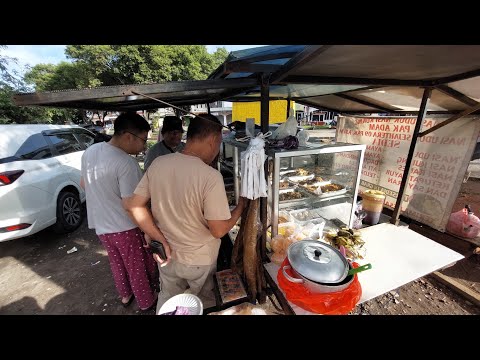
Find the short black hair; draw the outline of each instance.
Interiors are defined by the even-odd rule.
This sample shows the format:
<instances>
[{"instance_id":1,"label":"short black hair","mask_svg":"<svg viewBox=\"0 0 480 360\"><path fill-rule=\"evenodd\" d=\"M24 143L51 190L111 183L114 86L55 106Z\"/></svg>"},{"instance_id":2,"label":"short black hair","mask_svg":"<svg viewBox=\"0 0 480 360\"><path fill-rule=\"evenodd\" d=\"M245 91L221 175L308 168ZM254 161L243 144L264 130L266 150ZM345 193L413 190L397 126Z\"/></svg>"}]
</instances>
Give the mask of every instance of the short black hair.
<instances>
[{"instance_id":1,"label":"short black hair","mask_svg":"<svg viewBox=\"0 0 480 360\"><path fill-rule=\"evenodd\" d=\"M191 120L187 132L187 140L192 139L202 139L207 137L212 134L218 134L222 132L222 125L216 116L210 114L204 113L206 114L200 114Z\"/></svg>"},{"instance_id":2,"label":"short black hair","mask_svg":"<svg viewBox=\"0 0 480 360\"><path fill-rule=\"evenodd\" d=\"M147 132L151 130L151 128L149 124L144 117L132 111L128 111L130 112L125 112L119 115L116 119L114 123L114 135L119 135L124 132L131 132L136 133Z\"/></svg>"},{"instance_id":3,"label":"short black hair","mask_svg":"<svg viewBox=\"0 0 480 360\"><path fill-rule=\"evenodd\" d=\"M163 122L163 123L161 134L167 133L166 132L178 130L179 131L184 132L182 125L182 121L179 117L175 116L165 116Z\"/></svg>"}]
</instances>

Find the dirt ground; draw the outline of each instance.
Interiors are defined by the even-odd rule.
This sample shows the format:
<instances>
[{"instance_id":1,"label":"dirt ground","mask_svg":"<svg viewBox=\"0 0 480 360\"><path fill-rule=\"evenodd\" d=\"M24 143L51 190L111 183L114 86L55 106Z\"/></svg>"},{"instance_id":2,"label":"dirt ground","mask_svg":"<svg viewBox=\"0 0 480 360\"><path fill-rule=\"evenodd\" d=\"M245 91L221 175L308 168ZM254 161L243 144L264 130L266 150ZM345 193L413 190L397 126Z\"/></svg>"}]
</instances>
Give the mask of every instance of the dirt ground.
<instances>
[{"instance_id":1,"label":"dirt ground","mask_svg":"<svg viewBox=\"0 0 480 360\"><path fill-rule=\"evenodd\" d=\"M88 229L86 221L75 232L65 235L57 235L47 230L26 238L0 243L0 314L23 314L124 315L143 315L135 302L128 308L124 308L120 305L113 281L106 253L94 232ZM448 288L429 275L356 307L352 314L393 315L480 315L480 308ZM440 243L464 254L467 258L440 272L458 280L473 290L480 292L480 262L477 255L472 254L473 245L462 240L438 233L432 237ZM462 208L466 202L471 204L475 213L480 214L480 181L471 178L462 188L454 210ZM432 235L427 229L417 226L416 230L427 236ZM66 253L75 247L78 251ZM154 315L153 311L145 315Z\"/></svg>"}]
</instances>

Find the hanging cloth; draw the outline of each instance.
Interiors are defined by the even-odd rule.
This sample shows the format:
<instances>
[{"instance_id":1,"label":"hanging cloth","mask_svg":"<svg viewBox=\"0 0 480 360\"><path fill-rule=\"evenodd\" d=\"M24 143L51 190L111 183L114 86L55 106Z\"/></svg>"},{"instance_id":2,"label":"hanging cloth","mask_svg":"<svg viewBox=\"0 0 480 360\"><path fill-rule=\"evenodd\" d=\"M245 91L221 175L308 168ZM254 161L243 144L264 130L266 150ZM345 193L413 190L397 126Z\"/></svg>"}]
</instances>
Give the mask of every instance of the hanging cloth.
<instances>
[{"instance_id":1,"label":"hanging cloth","mask_svg":"<svg viewBox=\"0 0 480 360\"><path fill-rule=\"evenodd\" d=\"M266 159L264 147L265 145L264 135L260 132L257 136L251 139L246 150L241 153L241 179L242 183L241 190L241 196L253 200L259 197L267 197L267 187L265 179L264 164Z\"/></svg>"}]
</instances>

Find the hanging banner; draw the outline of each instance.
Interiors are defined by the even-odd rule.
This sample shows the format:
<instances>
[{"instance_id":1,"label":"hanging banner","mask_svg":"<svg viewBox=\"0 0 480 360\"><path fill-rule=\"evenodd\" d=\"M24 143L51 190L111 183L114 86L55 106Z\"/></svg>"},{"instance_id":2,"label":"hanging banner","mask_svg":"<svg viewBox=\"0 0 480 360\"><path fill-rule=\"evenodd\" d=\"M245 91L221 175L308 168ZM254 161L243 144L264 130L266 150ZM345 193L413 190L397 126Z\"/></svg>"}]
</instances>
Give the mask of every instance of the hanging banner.
<instances>
[{"instance_id":1,"label":"hanging banner","mask_svg":"<svg viewBox=\"0 0 480 360\"><path fill-rule=\"evenodd\" d=\"M404 201L401 207L401 214L443 232L445 230L452 207L456 199L476 143L480 128L478 118L471 116L459 119L423 137L418 138L405 191ZM360 191L370 189L381 190L387 194L385 206L393 209L395 206L416 121L416 117L347 117L339 116L336 137L337 142L356 144L363 144L367 145L360 182ZM445 117L430 117L424 120L421 131L426 130L449 118Z\"/></svg>"}]
</instances>

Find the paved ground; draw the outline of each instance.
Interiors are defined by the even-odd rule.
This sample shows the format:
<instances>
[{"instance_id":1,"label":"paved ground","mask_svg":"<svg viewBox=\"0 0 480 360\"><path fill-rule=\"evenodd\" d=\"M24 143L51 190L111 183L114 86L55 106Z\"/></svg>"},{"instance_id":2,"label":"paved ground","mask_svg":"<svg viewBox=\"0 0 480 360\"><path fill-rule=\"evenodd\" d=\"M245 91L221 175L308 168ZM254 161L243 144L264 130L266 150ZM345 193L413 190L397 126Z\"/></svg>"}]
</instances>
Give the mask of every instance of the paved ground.
<instances>
[{"instance_id":1,"label":"paved ground","mask_svg":"<svg viewBox=\"0 0 480 360\"><path fill-rule=\"evenodd\" d=\"M71 234L60 236L45 230L35 235L26 238L0 243L0 314L83 314L88 315L115 314L141 314L135 302L127 310L119 304L106 253L93 231L88 229L85 221L81 227ZM70 254L66 253L73 248L78 250Z\"/></svg>"},{"instance_id":2,"label":"paved ground","mask_svg":"<svg viewBox=\"0 0 480 360\"><path fill-rule=\"evenodd\" d=\"M135 302L127 310L119 304L105 251L93 231L88 230L85 223L76 231L64 237L45 231L33 236L8 242L0 243L0 314L62 314L109 315L141 314ZM429 277L425 277L402 287L396 291L372 300L356 308L354 313L367 314L412 314L419 315L442 314L480 314L480 309ZM76 252L66 253L74 247L78 248Z\"/></svg>"}]
</instances>

